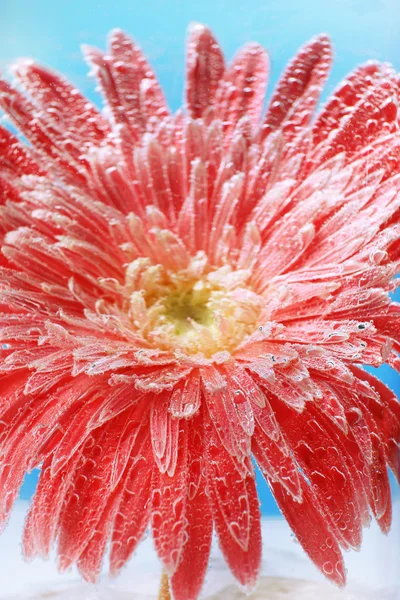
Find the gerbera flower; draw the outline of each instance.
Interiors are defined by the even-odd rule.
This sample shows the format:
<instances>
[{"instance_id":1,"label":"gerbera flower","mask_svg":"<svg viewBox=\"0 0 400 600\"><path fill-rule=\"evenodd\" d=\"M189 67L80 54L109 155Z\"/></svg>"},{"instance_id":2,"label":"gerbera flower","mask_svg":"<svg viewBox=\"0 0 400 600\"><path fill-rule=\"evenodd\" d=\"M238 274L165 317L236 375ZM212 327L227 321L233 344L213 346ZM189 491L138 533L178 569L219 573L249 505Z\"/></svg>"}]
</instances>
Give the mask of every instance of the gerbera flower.
<instances>
[{"instance_id":1,"label":"gerbera flower","mask_svg":"<svg viewBox=\"0 0 400 600\"><path fill-rule=\"evenodd\" d=\"M86 46L83 51L102 90L107 105L103 115L62 77L30 61L18 62L12 70L22 90L2 80L0 104L30 144L22 143L6 129L0 129L1 167L1 438L0 517L5 524L25 473L41 465L40 481L25 524L25 556L46 555L56 540L61 570L76 562L86 580L97 578L108 541L111 573L117 573L131 556L149 526L176 600L196 600L206 573L213 529L229 567L242 585L253 587L258 577L261 553L260 516L252 456L258 464L291 528L312 560L334 583L344 584L345 572L341 549L358 548L371 513L385 533L391 525L391 502L387 466L399 475L400 408L392 393L360 365L398 364L400 307L390 299L399 262L400 149L397 77L388 64L368 63L355 70L339 87L317 117L313 116L333 56L327 36L315 37L290 61L262 117L268 74L268 55L257 43L245 46L227 67L214 35L205 27L195 24L188 35L185 111L171 114L152 70L137 45L118 29L111 33L108 53Z\"/></svg>"}]
</instances>

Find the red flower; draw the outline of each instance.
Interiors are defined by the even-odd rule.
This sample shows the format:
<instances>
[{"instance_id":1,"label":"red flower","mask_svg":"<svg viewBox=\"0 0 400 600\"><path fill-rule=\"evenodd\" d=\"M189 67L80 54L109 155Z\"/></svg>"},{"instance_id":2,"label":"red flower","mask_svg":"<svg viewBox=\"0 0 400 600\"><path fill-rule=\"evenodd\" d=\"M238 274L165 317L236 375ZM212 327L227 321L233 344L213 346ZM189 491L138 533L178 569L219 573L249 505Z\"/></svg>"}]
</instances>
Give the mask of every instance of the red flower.
<instances>
[{"instance_id":1,"label":"red flower","mask_svg":"<svg viewBox=\"0 0 400 600\"><path fill-rule=\"evenodd\" d=\"M14 72L23 92L1 81L1 105L31 145L25 145L5 129L0 129L2 273L0 285L1 318L0 515L5 523L26 471L42 465L40 481L25 527L25 555L46 554L57 539L60 568L76 562L85 579L96 580L108 539L112 574L121 570L149 526L176 600L197 599L207 567L213 528L231 571L243 585L255 585L261 557L260 515L251 456L255 458L289 524L312 561L332 580L343 585L345 577L341 548L358 548L371 512L384 532L391 526L391 503L387 466L399 474L400 408L392 393L359 365L398 365L400 307L390 299L399 262L400 150L397 77L387 64L368 63L353 71L314 120L313 114L331 63L330 40L320 35L302 48L284 73L262 118L268 71L267 53L255 43L244 47L227 68L219 46L207 27L192 26L188 40L185 112L170 114L156 78L136 44L118 30L111 34L108 53L85 47L85 53L104 94L107 112L104 116L64 79L30 61L15 64Z\"/></svg>"}]
</instances>

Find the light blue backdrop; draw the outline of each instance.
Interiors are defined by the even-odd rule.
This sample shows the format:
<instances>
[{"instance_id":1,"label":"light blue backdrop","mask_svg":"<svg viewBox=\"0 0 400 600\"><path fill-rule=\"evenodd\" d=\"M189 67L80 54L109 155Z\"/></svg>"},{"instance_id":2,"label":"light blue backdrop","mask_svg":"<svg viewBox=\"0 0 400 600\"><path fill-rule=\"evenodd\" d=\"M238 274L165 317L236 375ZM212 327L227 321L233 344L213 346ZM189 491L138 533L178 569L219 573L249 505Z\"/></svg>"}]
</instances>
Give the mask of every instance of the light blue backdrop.
<instances>
[{"instance_id":1,"label":"light blue backdrop","mask_svg":"<svg viewBox=\"0 0 400 600\"><path fill-rule=\"evenodd\" d=\"M122 27L137 39L155 67L172 108L176 109L181 103L183 80L184 35L189 21L200 21L212 26L229 58L237 47L249 40L257 40L269 49L272 61L272 83L274 83L285 64L300 45L317 33L324 31L331 35L336 49L336 60L326 91L331 91L336 83L354 66L370 58L391 62L400 70L400 0L211 0L106 0L0 0L0 69L17 57L31 56L63 72L91 98L100 103L94 89L94 82L86 78L87 69L81 60L79 47L82 42L104 47L106 34L112 27ZM274 503L264 485L259 485L264 512L276 512ZM384 379L400 393L399 379L386 368L382 371ZM36 480L36 474L27 478L21 494L25 498L31 496Z\"/></svg>"}]
</instances>

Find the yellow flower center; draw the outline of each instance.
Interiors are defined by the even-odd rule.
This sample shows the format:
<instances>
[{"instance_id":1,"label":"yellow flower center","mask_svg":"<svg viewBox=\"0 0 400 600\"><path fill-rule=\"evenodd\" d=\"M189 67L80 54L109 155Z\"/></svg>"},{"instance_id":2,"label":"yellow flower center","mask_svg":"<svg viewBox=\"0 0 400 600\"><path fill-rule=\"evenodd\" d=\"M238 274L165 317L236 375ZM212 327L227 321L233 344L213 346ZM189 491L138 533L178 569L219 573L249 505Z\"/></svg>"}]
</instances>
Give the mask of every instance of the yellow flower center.
<instances>
[{"instance_id":1,"label":"yellow flower center","mask_svg":"<svg viewBox=\"0 0 400 600\"><path fill-rule=\"evenodd\" d=\"M251 290L247 284L250 273L244 270L233 271L229 265L214 269L209 266L203 253L198 253L186 269L176 272L167 271L162 265L155 265L145 258L136 260L127 267L126 288L129 294L129 315L134 325L152 347L171 351L178 350L187 354L202 354L207 357L222 351L232 351L247 336L255 331L262 306L262 299Z\"/></svg>"}]
</instances>

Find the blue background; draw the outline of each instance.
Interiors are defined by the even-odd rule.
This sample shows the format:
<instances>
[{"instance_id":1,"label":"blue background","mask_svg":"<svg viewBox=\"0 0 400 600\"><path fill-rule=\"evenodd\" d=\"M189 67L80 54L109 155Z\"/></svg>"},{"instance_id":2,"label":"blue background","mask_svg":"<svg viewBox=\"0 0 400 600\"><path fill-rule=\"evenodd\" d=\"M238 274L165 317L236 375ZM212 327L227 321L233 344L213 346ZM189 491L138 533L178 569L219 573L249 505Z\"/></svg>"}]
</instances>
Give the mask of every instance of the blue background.
<instances>
[{"instance_id":1,"label":"blue background","mask_svg":"<svg viewBox=\"0 0 400 600\"><path fill-rule=\"evenodd\" d=\"M94 101L100 102L92 80L86 77L87 69L81 59L79 47L82 42L104 48L106 34L112 27L121 27L137 39L155 67L172 109L178 108L181 102L183 83L184 38L187 25L190 21L200 21L210 25L219 39L228 58L232 56L237 47L250 40L256 40L267 47L271 55L272 71L270 90L288 60L300 45L317 33L326 32L331 35L336 49L336 59L325 94L329 93L340 79L357 64L371 58L392 62L400 71L400 0L199 0L100 0L0 0L0 68L4 69L16 57L32 57L63 72ZM259 486L264 512L275 513L277 509L264 484ZM400 379L386 367L380 372L390 387L400 392ZM30 497L35 485L36 473L27 477L21 497Z\"/></svg>"}]
</instances>

